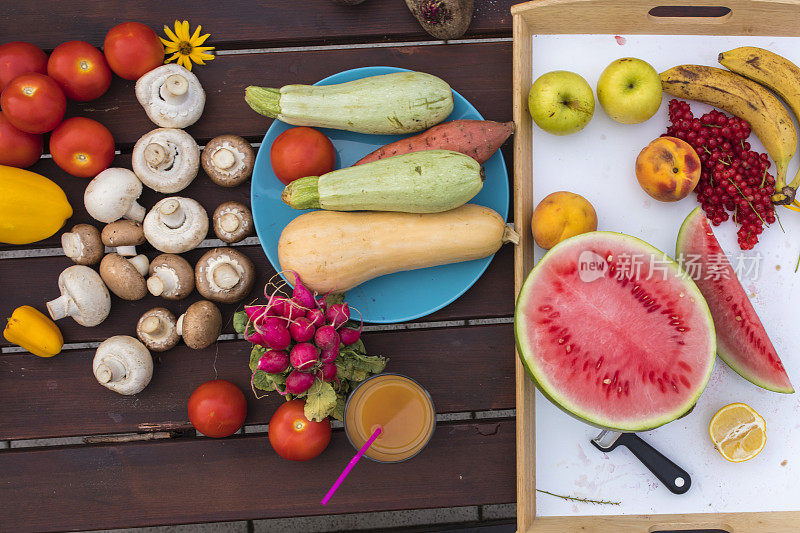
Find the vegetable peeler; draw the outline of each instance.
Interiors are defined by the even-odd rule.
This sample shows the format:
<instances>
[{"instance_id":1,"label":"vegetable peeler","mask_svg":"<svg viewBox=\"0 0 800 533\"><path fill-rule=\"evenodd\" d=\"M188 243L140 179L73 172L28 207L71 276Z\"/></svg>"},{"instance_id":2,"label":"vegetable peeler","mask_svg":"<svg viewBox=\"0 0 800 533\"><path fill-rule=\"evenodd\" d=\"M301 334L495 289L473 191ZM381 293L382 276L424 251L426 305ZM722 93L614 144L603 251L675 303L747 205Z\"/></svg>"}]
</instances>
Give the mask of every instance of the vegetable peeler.
<instances>
[{"instance_id":1,"label":"vegetable peeler","mask_svg":"<svg viewBox=\"0 0 800 533\"><path fill-rule=\"evenodd\" d=\"M682 494L688 491L691 485L691 479L688 473L647 443L634 433L622 433L603 429L597 437L591 439L591 443L602 452L610 452L620 445L627 447L670 491L676 494Z\"/></svg>"}]
</instances>

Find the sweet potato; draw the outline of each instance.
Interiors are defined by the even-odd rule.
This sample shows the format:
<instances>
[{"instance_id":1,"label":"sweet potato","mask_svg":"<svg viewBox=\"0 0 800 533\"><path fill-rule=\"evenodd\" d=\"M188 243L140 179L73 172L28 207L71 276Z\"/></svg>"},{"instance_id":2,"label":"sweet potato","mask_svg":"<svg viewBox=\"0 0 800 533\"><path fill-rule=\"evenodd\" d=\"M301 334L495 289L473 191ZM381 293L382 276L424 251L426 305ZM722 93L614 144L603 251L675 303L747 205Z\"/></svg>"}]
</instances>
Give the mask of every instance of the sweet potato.
<instances>
[{"instance_id":1,"label":"sweet potato","mask_svg":"<svg viewBox=\"0 0 800 533\"><path fill-rule=\"evenodd\" d=\"M462 119L439 124L417 135L400 140L382 147L359 160L355 165L366 163L388 157L419 151L438 149L452 150L466 154L482 164L486 162L514 131L514 122L501 123L492 121L486 121Z\"/></svg>"}]
</instances>

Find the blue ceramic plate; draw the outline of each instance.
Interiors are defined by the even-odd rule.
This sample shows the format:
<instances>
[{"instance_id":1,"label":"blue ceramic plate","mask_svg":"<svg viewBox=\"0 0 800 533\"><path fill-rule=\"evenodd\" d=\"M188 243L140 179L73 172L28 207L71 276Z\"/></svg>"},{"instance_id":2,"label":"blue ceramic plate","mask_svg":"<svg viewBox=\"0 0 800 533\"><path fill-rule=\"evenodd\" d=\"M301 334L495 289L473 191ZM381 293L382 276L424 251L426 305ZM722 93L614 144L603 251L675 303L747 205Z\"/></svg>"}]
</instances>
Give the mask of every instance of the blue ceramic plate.
<instances>
[{"instance_id":1,"label":"blue ceramic plate","mask_svg":"<svg viewBox=\"0 0 800 533\"><path fill-rule=\"evenodd\" d=\"M386 275L369 281L347 292L346 299L351 306L358 309L367 323L392 323L418 319L442 308L455 300L477 281L488 266L492 257L482 259ZM304 212L292 209L283 203L280 198L283 186L272 171L270 160L270 148L275 138L292 126L275 119L268 130L258 153L252 178L251 201L256 231L264 251L275 269L280 272L278 257L278 241L283 228L292 220ZM370 135L330 129L319 129L332 140L337 153L336 168L348 167L375 149L404 137L400 135ZM486 180L481 191L471 202L490 207L506 219L509 205L509 191L507 171L502 154L498 151L485 165ZM371 76L406 70L392 67L365 67L344 71L322 80L315 85L337 84ZM448 119L484 119L473 106L454 90L454 109Z\"/></svg>"}]
</instances>

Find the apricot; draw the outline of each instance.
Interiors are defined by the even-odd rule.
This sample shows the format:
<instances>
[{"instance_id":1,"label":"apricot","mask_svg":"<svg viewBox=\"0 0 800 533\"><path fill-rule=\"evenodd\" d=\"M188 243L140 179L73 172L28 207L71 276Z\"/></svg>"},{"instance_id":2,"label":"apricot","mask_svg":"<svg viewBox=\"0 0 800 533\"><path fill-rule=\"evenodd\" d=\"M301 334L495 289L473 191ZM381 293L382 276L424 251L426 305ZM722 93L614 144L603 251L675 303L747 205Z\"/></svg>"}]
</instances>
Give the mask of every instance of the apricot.
<instances>
[{"instance_id":1,"label":"apricot","mask_svg":"<svg viewBox=\"0 0 800 533\"><path fill-rule=\"evenodd\" d=\"M580 195L566 191L558 191L548 195L536 206L532 218L532 232L535 242L542 248L548 250L567 238L597 229L597 216L592 204Z\"/></svg>"},{"instance_id":2,"label":"apricot","mask_svg":"<svg viewBox=\"0 0 800 533\"><path fill-rule=\"evenodd\" d=\"M637 157L635 169L637 180L644 191L654 199L665 202L671 202L678 201L686 197L697 185L701 172L701 162L696 152L687 142L674 137L664 136L656 139L644 148Z\"/></svg>"}]
</instances>

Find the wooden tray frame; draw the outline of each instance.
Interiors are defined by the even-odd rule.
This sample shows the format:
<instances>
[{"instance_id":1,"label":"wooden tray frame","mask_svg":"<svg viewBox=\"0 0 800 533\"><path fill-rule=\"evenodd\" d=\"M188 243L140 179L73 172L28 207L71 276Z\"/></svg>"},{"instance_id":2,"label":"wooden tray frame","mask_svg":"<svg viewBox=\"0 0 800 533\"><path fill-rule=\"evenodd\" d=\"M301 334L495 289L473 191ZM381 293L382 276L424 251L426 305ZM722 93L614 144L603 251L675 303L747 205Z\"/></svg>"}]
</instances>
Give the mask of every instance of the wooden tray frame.
<instances>
[{"instance_id":1,"label":"wooden tray frame","mask_svg":"<svg viewBox=\"0 0 800 533\"><path fill-rule=\"evenodd\" d=\"M521 238L515 253L515 290L517 294L534 261L530 222L533 210L532 157L532 121L527 109L527 95L532 82L531 53L531 36L537 34L660 34L800 36L800 0L662 0L535 0L511 7L513 18L513 114L517 126L514 145L514 221ZM517 358L516 366L517 448L517 526L519 532L558 533L656 532L667 530L719 529L732 533L795 533L800 531L800 511L779 512L705 513L700 514L536 517L536 483L534 386ZM649 10L662 5L675 6L723 6L732 10L726 16L712 18L690 17L653 17Z\"/></svg>"}]
</instances>

